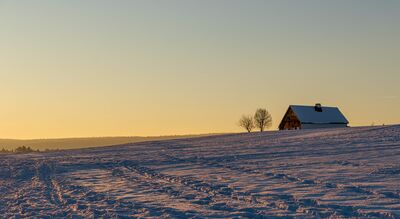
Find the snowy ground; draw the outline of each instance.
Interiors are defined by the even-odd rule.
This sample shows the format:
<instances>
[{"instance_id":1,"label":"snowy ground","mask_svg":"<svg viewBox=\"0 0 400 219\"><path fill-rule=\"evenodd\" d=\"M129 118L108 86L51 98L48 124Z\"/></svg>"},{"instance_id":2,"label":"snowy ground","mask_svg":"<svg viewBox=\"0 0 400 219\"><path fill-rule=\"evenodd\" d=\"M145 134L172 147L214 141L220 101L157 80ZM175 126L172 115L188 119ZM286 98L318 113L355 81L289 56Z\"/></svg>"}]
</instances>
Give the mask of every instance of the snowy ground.
<instances>
[{"instance_id":1,"label":"snowy ground","mask_svg":"<svg viewBox=\"0 0 400 219\"><path fill-rule=\"evenodd\" d=\"M400 218L400 126L352 128L311 131L291 131L228 135L186 139L138 143L109 147L36 154L14 155L0 155L0 217L105 217L152 217L195 218L214 217L319 218L323 217L340 218Z\"/></svg>"}]
</instances>

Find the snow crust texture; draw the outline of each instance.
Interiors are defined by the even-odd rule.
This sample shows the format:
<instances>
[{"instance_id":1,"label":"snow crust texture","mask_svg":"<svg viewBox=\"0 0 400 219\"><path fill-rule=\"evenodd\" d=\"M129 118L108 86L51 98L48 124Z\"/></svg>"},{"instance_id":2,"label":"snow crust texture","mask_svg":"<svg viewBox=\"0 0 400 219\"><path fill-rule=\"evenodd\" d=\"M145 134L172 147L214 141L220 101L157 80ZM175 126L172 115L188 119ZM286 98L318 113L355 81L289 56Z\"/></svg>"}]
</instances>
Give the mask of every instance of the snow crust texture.
<instances>
[{"instance_id":1,"label":"snow crust texture","mask_svg":"<svg viewBox=\"0 0 400 219\"><path fill-rule=\"evenodd\" d=\"M400 126L353 128L272 132L245 134L238 134L175 140L147 142L108 147L32 154L0 155L0 218L24 217L57 218L63 217L76 218L135 218L139 217L156 218L335 218L400 218Z\"/></svg>"}]
</instances>

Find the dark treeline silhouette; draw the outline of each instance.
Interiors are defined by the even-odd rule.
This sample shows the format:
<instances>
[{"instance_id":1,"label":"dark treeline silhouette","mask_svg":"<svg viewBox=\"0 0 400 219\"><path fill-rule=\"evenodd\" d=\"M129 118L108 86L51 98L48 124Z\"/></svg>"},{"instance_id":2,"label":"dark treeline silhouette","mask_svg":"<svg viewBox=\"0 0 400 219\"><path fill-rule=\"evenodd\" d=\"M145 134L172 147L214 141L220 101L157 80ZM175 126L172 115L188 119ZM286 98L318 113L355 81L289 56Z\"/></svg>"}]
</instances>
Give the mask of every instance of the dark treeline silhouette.
<instances>
[{"instance_id":1,"label":"dark treeline silhouette","mask_svg":"<svg viewBox=\"0 0 400 219\"><path fill-rule=\"evenodd\" d=\"M29 145L28 147L24 146L19 146L21 147L17 147L14 151L14 152L19 153L27 153L34 152L38 152L38 150L34 151L36 150L33 150Z\"/></svg>"},{"instance_id":2,"label":"dark treeline silhouette","mask_svg":"<svg viewBox=\"0 0 400 219\"><path fill-rule=\"evenodd\" d=\"M14 149L8 149L2 148L1 147L0 154L15 153L33 153L31 152L39 153L43 153L50 152L58 151L62 150L58 148L53 149L49 149L47 148L43 150L35 149L34 149L29 146L20 146Z\"/></svg>"},{"instance_id":3,"label":"dark treeline silhouette","mask_svg":"<svg viewBox=\"0 0 400 219\"><path fill-rule=\"evenodd\" d=\"M42 151L41 151L38 149L34 149L29 146L21 146L14 149L10 149L10 150L3 148L0 150L0 154L13 153L25 153L40 152L44 152L59 151L59 149L46 149Z\"/></svg>"},{"instance_id":4,"label":"dark treeline silhouette","mask_svg":"<svg viewBox=\"0 0 400 219\"><path fill-rule=\"evenodd\" d=\"M9 153L14 152L9 150L8 150L4 148L3 147L0 151L0 153Z\"/></svg>"}]
</instances>

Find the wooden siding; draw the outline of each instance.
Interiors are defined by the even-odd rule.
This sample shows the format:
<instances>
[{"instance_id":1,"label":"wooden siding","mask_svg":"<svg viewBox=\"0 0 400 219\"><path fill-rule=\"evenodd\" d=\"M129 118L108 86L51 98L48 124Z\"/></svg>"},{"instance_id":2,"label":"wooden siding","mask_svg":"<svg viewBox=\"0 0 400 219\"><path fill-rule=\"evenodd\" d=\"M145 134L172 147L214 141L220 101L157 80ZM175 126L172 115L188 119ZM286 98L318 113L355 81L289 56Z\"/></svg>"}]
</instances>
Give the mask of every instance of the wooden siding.
<instances>
[{"instance_id":1,"label":"wooden siding","mask_svg":"<svg viewBox=\"0 0 400 219\"><path fill-rule=\"evenodd\" d=\"M280 130L290 130L301 129L301 123L294 112L291 108L289 108L284 117L279 127Z\"/></svg>"}]
</instances>

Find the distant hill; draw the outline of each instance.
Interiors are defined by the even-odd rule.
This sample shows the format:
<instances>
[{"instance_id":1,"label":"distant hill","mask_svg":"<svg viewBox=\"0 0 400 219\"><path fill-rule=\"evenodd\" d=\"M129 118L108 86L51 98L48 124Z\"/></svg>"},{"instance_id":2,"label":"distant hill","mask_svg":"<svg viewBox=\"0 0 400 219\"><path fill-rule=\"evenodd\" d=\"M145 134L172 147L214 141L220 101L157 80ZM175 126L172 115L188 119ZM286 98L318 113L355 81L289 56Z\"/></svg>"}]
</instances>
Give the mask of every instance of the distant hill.
<instances>
[{"instance_id":1,"label":"distant hill","mask_svg":"<svg viewBox=\"0 0 400 219\"><path fill-rule=\"evenodd\" d=\"M16 148L22 146L29 146L34 149L44 150L49 149L70 149L87 148L103 146L108 146L121 144L152 141L188 138L215 135L217 134L203 134L201 135L184 135L166 136L144 137L134 137L136 136L128 137L99 137L77 138L44 139L19 140L15 139L0 139L0 150L3 148L8 150Z\"/></svg>"}]
</instances>

